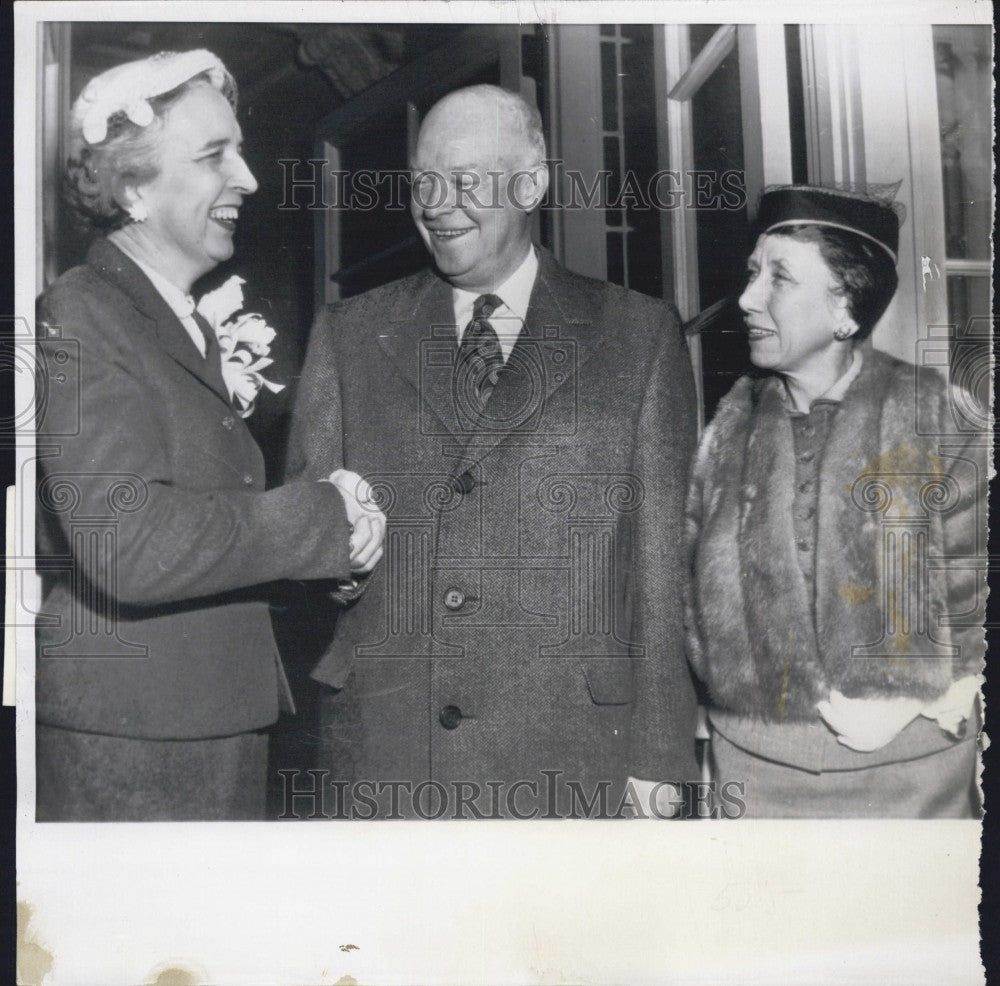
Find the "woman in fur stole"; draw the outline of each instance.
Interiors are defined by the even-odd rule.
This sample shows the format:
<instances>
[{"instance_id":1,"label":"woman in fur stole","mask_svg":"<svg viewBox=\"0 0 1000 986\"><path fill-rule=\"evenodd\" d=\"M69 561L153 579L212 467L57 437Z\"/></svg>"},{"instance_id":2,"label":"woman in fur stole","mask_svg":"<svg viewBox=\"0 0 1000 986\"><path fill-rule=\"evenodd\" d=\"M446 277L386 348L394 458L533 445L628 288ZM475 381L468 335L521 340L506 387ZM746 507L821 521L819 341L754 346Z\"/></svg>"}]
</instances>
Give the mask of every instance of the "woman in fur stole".
<instances>
[{"instance_id":1,"label":"woman in fur stole","mask_svg":"<svg viewBox=\"0 0 1000 986\"><path fill-rule=\"evenodd\" d=\"M747 325L752 362L765 374L740 379L721 404L702 441L694 468L686 522L691 568L687 605L689 657L707 692L717 784L743 799L750 817L971 817L974 812L978 690L984 650L986 423L973 427L953 410L971 403L936 372L897 360L865 342L895 294L899 218L891 206L862 195L795 185L767 191L760 202L757 243L748 262L748 285L738 300Z\"/></svg>"}]
</instances>

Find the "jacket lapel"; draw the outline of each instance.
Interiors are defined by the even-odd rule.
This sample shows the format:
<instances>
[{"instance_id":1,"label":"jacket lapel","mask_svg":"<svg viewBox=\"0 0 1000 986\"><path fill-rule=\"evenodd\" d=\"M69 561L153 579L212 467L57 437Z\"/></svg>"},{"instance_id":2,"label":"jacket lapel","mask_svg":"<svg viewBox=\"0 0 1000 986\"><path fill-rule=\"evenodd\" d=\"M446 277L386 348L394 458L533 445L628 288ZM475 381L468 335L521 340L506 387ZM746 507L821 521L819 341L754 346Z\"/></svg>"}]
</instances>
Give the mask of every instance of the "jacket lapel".
<instances>
[{"instance_id":1,"label":"jacket lapel","mask_svg":"<svg viewBox=\"0 0 1000 986\"><path fill-rule=\"evenodd\" d=\"M221 368L210 367L198 352L177 316L138 266L108 240L98 238L88 250L87 261L98 273L128 297L141 315L150 323L162 349L172 358L229 405L230 399L221 375Z\"/></svg>"}]
</instances>

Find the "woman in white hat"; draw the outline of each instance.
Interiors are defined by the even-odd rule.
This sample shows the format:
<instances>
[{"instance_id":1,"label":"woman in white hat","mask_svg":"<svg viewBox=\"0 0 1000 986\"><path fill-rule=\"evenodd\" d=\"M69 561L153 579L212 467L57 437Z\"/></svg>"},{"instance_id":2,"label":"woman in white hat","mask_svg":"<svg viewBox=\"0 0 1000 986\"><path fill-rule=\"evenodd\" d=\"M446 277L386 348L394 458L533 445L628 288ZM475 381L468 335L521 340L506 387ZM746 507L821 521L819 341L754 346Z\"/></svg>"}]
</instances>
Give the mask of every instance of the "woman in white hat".
<instances>
[{"instance_id":1,"label":"woman in white hat","mask_svg":"<svg viewBox=\"0 0 1000 986\"><path fill-rule=\"evenodd\" d=\"M384 521L358 477L340 471L327 482L301 482L266 491L262 455L244 422L261 387L271 331L258 316L240 316L239 282L199 311L190 295L192 283L232 255L241 204L258 187L241 154L235 83L219 59L206 50L161 54L111 69L90 81L73 106L66 191L71 205L95 234L84 264L63 274L39 299L39 330L54 367L39 405L39 544L44 598L37 631L37 816L40 820L245 819L264 817L268 732L287 690L270 625L264 584L286 578L344 580L370 569L380 558Z\"/></svg>"},{"instance_id":2,"label":"woman in white hat","mask_svg":"<svg viewBox=\"0 0 1000 986\"><path fill-rule=\"evenodd\" d=\"M899 220L893 207L866 196L803 185L770 190L762 197L746 287L739 300L749 335L751 360L763 373L742 378L722 402L703 437L694 468L687 515L691 568L687 613L689 657L707 690L717 782L728 806L740 802L753 817L969 817L974 810L975 704L984 649L985 435L957 430L948 386L936 371L923 372L871 347L867 340L895 293Z\"/></svg>"}]
</instances>

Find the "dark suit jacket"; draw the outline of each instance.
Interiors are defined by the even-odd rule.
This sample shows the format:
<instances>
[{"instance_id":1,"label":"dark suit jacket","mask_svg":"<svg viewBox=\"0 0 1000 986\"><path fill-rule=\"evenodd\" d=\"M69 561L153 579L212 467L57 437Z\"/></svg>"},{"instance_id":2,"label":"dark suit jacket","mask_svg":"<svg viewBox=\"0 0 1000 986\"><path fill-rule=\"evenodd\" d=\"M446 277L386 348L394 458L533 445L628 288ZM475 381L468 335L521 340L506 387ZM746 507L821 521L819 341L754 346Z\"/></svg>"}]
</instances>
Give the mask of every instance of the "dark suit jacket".
<instances>
[{"instance_id":1,"label":"dark suit jacket","mask_svg":"<svg viewBox=\"0 0 1000 986\"><path fill-rule=\"evenodd\" d=\"M138 267L107 240L97 240L84 263L61 276L40 299L39 348L44 367L38 396L39 564L43 578L43 602L37 624L37 715L40 722L85 731L136 738L181 739L229 735L265 726L277 718L279 687L284 685L261 584L280 579L344 578L349 575L347 522L340 494L329 484L303 482L265 492L263 458L248 430L230 404L218 370L211 372L174 314Z\"/></svg>"},{"instance_id":2,"label":"dark suit jacket","mask_svg":"<svg viewBox=\"0 0 1000 986\"><path fill-rule=\"evenodd\" d=\"M694 737L696 705L683 650L680 554L684 497L695 434L695 404L690 363L674 309L660 301L570 273L542 250L526 324L480 420L453 379L456 339L450 286L427 271L333 306L317 318L293 417L289 475L320 477L341 460L373 483L389 519L385 556L361 597L339 617L333 644L314 672L317 679L342 691L321 722L324 765L344 780L540 782L542 770L560 771L588 791L603 780L617 786L628 775L681 781L695 778Z\"/></svg>"}]
</instances>

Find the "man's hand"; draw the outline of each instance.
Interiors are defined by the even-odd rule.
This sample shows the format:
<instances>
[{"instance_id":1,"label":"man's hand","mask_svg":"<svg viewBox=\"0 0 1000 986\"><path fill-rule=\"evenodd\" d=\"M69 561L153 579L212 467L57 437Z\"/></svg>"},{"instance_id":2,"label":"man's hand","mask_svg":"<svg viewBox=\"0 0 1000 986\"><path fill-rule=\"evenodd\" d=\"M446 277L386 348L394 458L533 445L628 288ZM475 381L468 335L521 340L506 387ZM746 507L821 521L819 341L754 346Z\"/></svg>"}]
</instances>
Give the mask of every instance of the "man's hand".
<instances>
[{"instance_id":1,"label":"man's hand","mask_svg":"<svg viewBox=\"0 0 1000 986\"><path fill-rule=\"evenodd\" d=\"M344 501L348 520L352 529L350 544L351 551L350 560L351 571L356 574L368 574L382 557L387 520L384 513L375 505L370 485L358 474L345 469L338 469L330 475L329 480L339 491Z\"/></svg>"},{"instance_id":2,"label":"man's hand","mask_svg":"<svg viewBox=\"0 0 1000 986\"><path fill-rule=\"evenodd\" d=\"M818 702L816 706L823 719L836 735L839 743L851 749L861 752L871 752L886 745L921 712L922 703L919 699L905 698L848 698L838 691L833 689L829 700Z\"/></svg>"}]
</instances>

